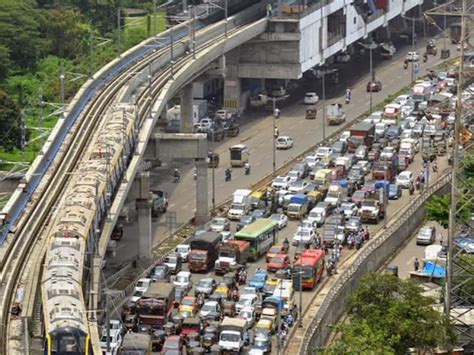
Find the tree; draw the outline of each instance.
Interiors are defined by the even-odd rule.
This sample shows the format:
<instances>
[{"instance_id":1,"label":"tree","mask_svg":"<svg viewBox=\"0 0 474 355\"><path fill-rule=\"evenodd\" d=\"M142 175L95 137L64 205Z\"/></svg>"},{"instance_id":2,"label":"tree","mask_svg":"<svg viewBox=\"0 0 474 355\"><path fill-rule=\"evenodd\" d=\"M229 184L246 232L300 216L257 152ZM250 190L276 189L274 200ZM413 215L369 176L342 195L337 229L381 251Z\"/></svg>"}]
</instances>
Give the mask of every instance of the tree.
<instances>
[{"instance_id":1,"label":"tree","mask_svg":"<svg viewBox=\"0 0 474 355\"><path fill-rule=\"evenodd\" d=\"M441 224L444 228L448 228L449 216L450 199L450 195L434 195L427 201L426 206L426 211L427 219L431 221L436 221Z\"/></svg>"},{"instance_id":2,"label":"tree","mask_svg":"<svg viewBox=\"0 0 474 355\"><path fill-rule=\"evenodd\" d=\"M0 132L2 132L0 135L0 144L5 150L10 151L16 147L20 147L20 139L21 135L20 124L20 112L18 107L15 103L5 92L0 90Z\"/></svg>"},{"instance_id":3,"label":"tree","mask_svg":"<svg viewBox=\"0 0 474 355\"><path fill-rule=\"evenodd\" d=\"M356 289L350 297L347 306L350 322L340 328L342 334L335 344L327 350L327 354L336 354L338 349L344 354L357 353L356 349L366 349L359 353L390 354L404 354L408 348L429 349L441 345L452 344L454 339L445 321L444 316L432 308L433 300L421 294L422 289L411 280L401 280L393 276L375 273L369 273L364 276Z\"/></svg>"},{"instance_id":4,"label":"tree","mask_svg":"<svg viewBox=\"0 0 474 355\"><path fill-rule=\"evenodd\" d=\"M0 82L4 81L8 74L10 65L11 65L10 60L10 53L9 49L5 46L4 45L0 45Z\"/></svg>"}]
</instances>

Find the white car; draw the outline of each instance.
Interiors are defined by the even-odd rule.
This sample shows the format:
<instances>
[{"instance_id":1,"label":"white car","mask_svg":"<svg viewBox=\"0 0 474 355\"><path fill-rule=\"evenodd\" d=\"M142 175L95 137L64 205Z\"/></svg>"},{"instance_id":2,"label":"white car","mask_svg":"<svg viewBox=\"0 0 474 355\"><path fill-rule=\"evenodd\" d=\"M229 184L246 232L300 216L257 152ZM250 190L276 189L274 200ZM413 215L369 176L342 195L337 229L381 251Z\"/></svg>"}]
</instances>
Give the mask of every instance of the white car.
<instances>
[{"instance_id":1,"label":"white car","mask_svg":"<svg viewBox=\"0 0 474 355\"><path fill-rule=\"evenodd\" d=\"M216 301L206 301L202 307L199 312L200 317L205 317L211 313L214 312L220 313L220 306L218 302Z\"/></svg>"},{"instance_id":2,"label":"white car","mask_svg":"<svg viewBox=\"0 0 474 355\"><path fill-rule=\"evenodd\" d=\"M121 321L115 319L111 319L110 321L109 319L109 332L111 336L116 334L117 333L118 333L123 336L124 328ZM104 328L102 330L102 336L106 335L107 333L107 329L105 325L104 324Z\"/></svg>"},{"instance_id":3,"label":"white car","mask_svg":"<svg viewBox=\"0 0 474 355\"><path fill-rule=\"evenodd\" d=\"M304 104L313 105L311 104L316 104L319 100L319 96L314 92L309 92L305 94L304 100Z\"/></svg>"},{"instance_id":4,"label":"white car","mask_svg":"<svg viewBox=\"0 0 474 355\"><path fill-rule=\"evenodd\" d=\"M192 286L192 279L191 281L192 276L190 272L188 271L181 271L177 274L176 278L173 283L177 287L186 289L190 289Z\"/></svg>"},{"instance_id":5,"label":"white car","mask_svg":"<svg viewBox=\"0 0 474 355\"><path fill-rule=\"evenodd\" d=\"M410 95L399 95L395 100L395 102L402 106L406 105L407 103L410 99Z\"/></svg>"},{"instance_id":6,"label":"white car","mask_svg":"<svg viewBox=\"0 0 474 355\"><path fill-rule=\"evenodd\" d=\"M247 307L255 307L255 305L258 301L258 296L254 294L242 294L239 299L239 300L236 304L236 308L237 312L239 312L243 309Z\"/></svg>"},{"instance_id":7,"label":"white car","mask_svg":"<svg viewBox=\"0 0 474 355\"><path fill-rule=\"evenodd\" d=\"M393 155L396 153L396 149L394 147L388 146L390 147L384 147L380 155L380 158L383 159L389 160L392 159Z\"/></svg>"},{"instance_id":8,"label":"white car","mask_svg":"<svg viewBox=\"0 0 474 355\"><path fill-rule=\"evenodd\" d=\"M350 131L343 131L340 136L339 141L347 142L350 136Z\"/></svg>"},{"instance_id":9,"label":"white car","mask_svg":"<svg viewBox=\"0 0 474 355\"><path fill-rule=\"evenodd\" d=\"M273 180L272 185L272 187L276 189L286 189L289 187L290 181L290 177L288 176L278 176Z\"/></svg>"},{"instance_id":10,"label":"white car","mask_svg":"<svg viewBox=\"0 0 474 355\"><path fill-rule=\"evenodd\" d=\"M309 184L307 181L303 180L297 180L299 181L292 182L289 187L288 190L290 193L299 194L304 194L309 188Z\"/></svg>"},{"instance_id":11,"label":"white car","mask_svg":"<svg viewBox=\"0 0 474 355\"><path fill-rule=\"evenodd\" d=\"M416 52L408 52L405 58L408 62L410 62L415 61L413 62L419 61L420 58L418 53Z\"/></svg>"},{"instance_id":12,"label":"white car","mask_svg":"<svg viewBox=\"0 0 474 355\"><path fill-rule=\"evenodd\" d=\"M332 155L333 153L333 149L330 147L319 147L316 151L315 156L320 159L328 157Z\"/></svg>"},{"instance_id":13,"label":"white car","mask_svg":"<svg viewBox=\"0 0 474 355\"><path fill-rule=\"evenodd\" d=\"M301 172L297 170L292 170L286 175L290 178L289 182L290 184L297 181L301 179Z\"/></svg>"},{"instance_id":14,"label":"white car","mask_svg":"<svg viewBox=\"0 0 474 355\"><path fill-rule=\"evenodd\" d=\"M311 242L315 236L315 234L314 229L310 228L311 229L305 228L298 228L292 239L292 244L295 246L302 244L305 245Z\"/></svg>"},{"instance_id":15,"label":"white car","mask_svg":"<svg viewBox=\"0 0 474 355\"><path fill-rule=\"evenodd\" d=\"M367 175L370 171L371 169L370 162L366 160L359 160L355 165L355 167L359 168L365 174L363 175Z\"/></svg>"},{"instance_id":16,"label":"white car","mask_svg":"<svg viewBox=\"0 0 474 355\"><path fill-rule=\"evenodd\" d=\"M315 156L311 155L305 156L304 163L306 163L310 169L313 169L316 165L318 161L318 160Z\"/></svg>"},{"instance_id":17,"label":"white car","mask_svg":"<svg viewBox=\"0 0 474 355\"><path fill-rule=\"evenodd\" d=\"M180 244L176 246L175 252L181 256L181 260L185 263L188 259L189 254L191 251L190 245L188 244Z\"/></svg>"},{"instance_id":18,"label":"white car","mask_svg":"<svg viewBox=\"0 0 474 355\"><path fill-rule=\"evenodd\" d=\"M410 171L403 171L397 176L396 181L396 183L403 188L409 188L413 182L413 173Z\"/></svg>"},{"instance_id":19,"label":"white car","mask_svg":"<svg viewBox=\"0 0 474 355\"><path fill-rule=\"evenodd\" d=\"M372 112L367 118L371 120L371 122L375 124L381 122L383 116L383 112L381 111L374 111L376 112Z\"/></svg>"},{"instance_id":20,"label":"white car","mask_svg":"<svg viewBox=\"0 0 474 355\"><path fill-rule=\"evenodd\" d=\"M244 307L239 313L237 317L245 319L247 321L247 325L249 328L253 326L255 324L256 316L255 308L251 307Z\"/></svg>"},{"instance_id":21,"label":"white car","mask_svg":"<svg viewBox=\"0 0 474 355\"><path fill-rule=\"evenodd\" d=\"M287 226L288 221L288 217L285 214L281 213L275 213L277 214L273 214L269 217L273 220L277 221L280 230Z\"/></svg>"},{"instance_id":22,"label":"white car","mask_svg":"<svg viewBox=\"0 0 474 355\"><path fill-rule=\"evenodd\" d=\"M276 149L289 149L293 147L294 143L292 138L288 136L279 136L276 140Z\"/></svg>"},{"instance_id":23,"label":"white car","mask_svg":"<svg viewBox=\"0 0 474 355\"><path fill-rule=\"evenodd\" d=\"M104 355L115 355L118 353L118 349L121 344L122 340L122 338L121 334L116 332L117 333L110 333L109 340L109 351L107 351L107 334L102 334L102 336L100 340L100 345Z\"/></svg>"},{"instance_id":24,"label":"white car","mask_svg":"<svg viewBox=\"0 0 474 355\"><path fill-rule=\"evenodd\" d=\"M135 291L139 291L145 293L148 289L151 283L152 283L152 279L148 278L142 278L140 279L139 279L135 287Z\"/></svg>"},{"instance_id":25,"label":"white car","mask_svg":"<svg viewBox=\"0 0 474 355\"><path fill-rule=\"evenodd\" d=\"M221 232L230 230L230 221L226 218L220 217L216 217L211 220L209 224L212 231L217 232Z\"/></svg>"}]
</instances>

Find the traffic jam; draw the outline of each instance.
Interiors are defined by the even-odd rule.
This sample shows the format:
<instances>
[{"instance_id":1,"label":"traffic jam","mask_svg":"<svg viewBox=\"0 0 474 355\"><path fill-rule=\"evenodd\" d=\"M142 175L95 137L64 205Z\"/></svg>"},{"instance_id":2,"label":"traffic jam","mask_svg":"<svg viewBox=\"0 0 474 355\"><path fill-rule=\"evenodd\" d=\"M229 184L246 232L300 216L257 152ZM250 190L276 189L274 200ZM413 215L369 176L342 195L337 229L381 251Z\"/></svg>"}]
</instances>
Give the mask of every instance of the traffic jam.
<instances>
[{"instance_id":1,"label":"traffic jam","mask_svg":"<svg viewBox=\"0 0 474 355\"><path fill-rule=\"evenodd\" d=\"M386 222L388 206L398 199L409 199L423 190L438 173L438 167L451 163L450 147L452 143L458 74L452 70L442 72L432 72L425 78L416 82L409 91L351 126L328 144L319 146L311 153L296 161L286 174L277 176L265 187L256 191L240 188L234 192L229 206L205 225L199 226L188 244L181 244L136 285L132 298L120 309L119 320L110 320L109 328L104 326L101 343L105 353L115 354L128 349L137 349L139 343L161 354L235 353L268 354L283 346L292 328L299 324L301 310L301 293L317 293L324 280L337 273L338 263L350 253L355 253ZM343 124L349 105L327 105L327 124ZM245 166L249 158L248 148L240 144L230 150L232 167ZM276 136L276 149L292 149L298 142L287 136ZM463 91L462 105L474 104L474 85ZM470 122L461 122L461 134L469 129Z\"/></svg>"}]
</instances>

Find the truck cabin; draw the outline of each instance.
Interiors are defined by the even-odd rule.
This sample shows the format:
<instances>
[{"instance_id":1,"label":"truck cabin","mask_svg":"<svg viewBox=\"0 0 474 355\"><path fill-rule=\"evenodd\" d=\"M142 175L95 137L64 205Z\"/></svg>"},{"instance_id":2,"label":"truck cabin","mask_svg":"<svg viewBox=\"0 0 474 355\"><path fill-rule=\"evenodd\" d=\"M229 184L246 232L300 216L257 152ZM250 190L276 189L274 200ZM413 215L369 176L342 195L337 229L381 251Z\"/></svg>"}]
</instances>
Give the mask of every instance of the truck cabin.
<instances>
[{"instance_id":1,"label":"truck cabin","mask_svg":"<svg viewBox=\"0 0 474 355\"><path fill-rule=\"evenodd\" d=\"M389 104L384 107L382 121L388 125L395 125L399 123L401 116L401 105L391 103L393 104Z\"/></svg>"},{"instance_id":2,"label":"truck cabin","mask_svg":"<svg viewBox=\"0 0 474 355\"><path fill-rule=\"evenodd\" d=\"M432 86L431 83L427 82L422 82L414 85L412 89L412 99L415 101L424 101L428 100L431 95L432 90Z\"/></svg>"}]
</instances>

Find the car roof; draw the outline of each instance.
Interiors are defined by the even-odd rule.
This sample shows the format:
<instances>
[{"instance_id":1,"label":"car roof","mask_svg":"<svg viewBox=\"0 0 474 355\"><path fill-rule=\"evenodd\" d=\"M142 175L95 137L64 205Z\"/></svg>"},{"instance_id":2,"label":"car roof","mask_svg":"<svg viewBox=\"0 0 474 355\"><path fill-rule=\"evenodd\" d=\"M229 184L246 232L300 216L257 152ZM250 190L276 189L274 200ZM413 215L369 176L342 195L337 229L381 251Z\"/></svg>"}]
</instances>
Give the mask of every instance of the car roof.
<instances>
[{"instance_id":1,"label":"car roof","mask_svg":"<svg viewBox=\"0 0 474 355\"><path fill-rule=\"evenodd\" d=\"M191 276L191 272L187 271L181 271L176 275Z\"/></svg>"}]
</instances>

